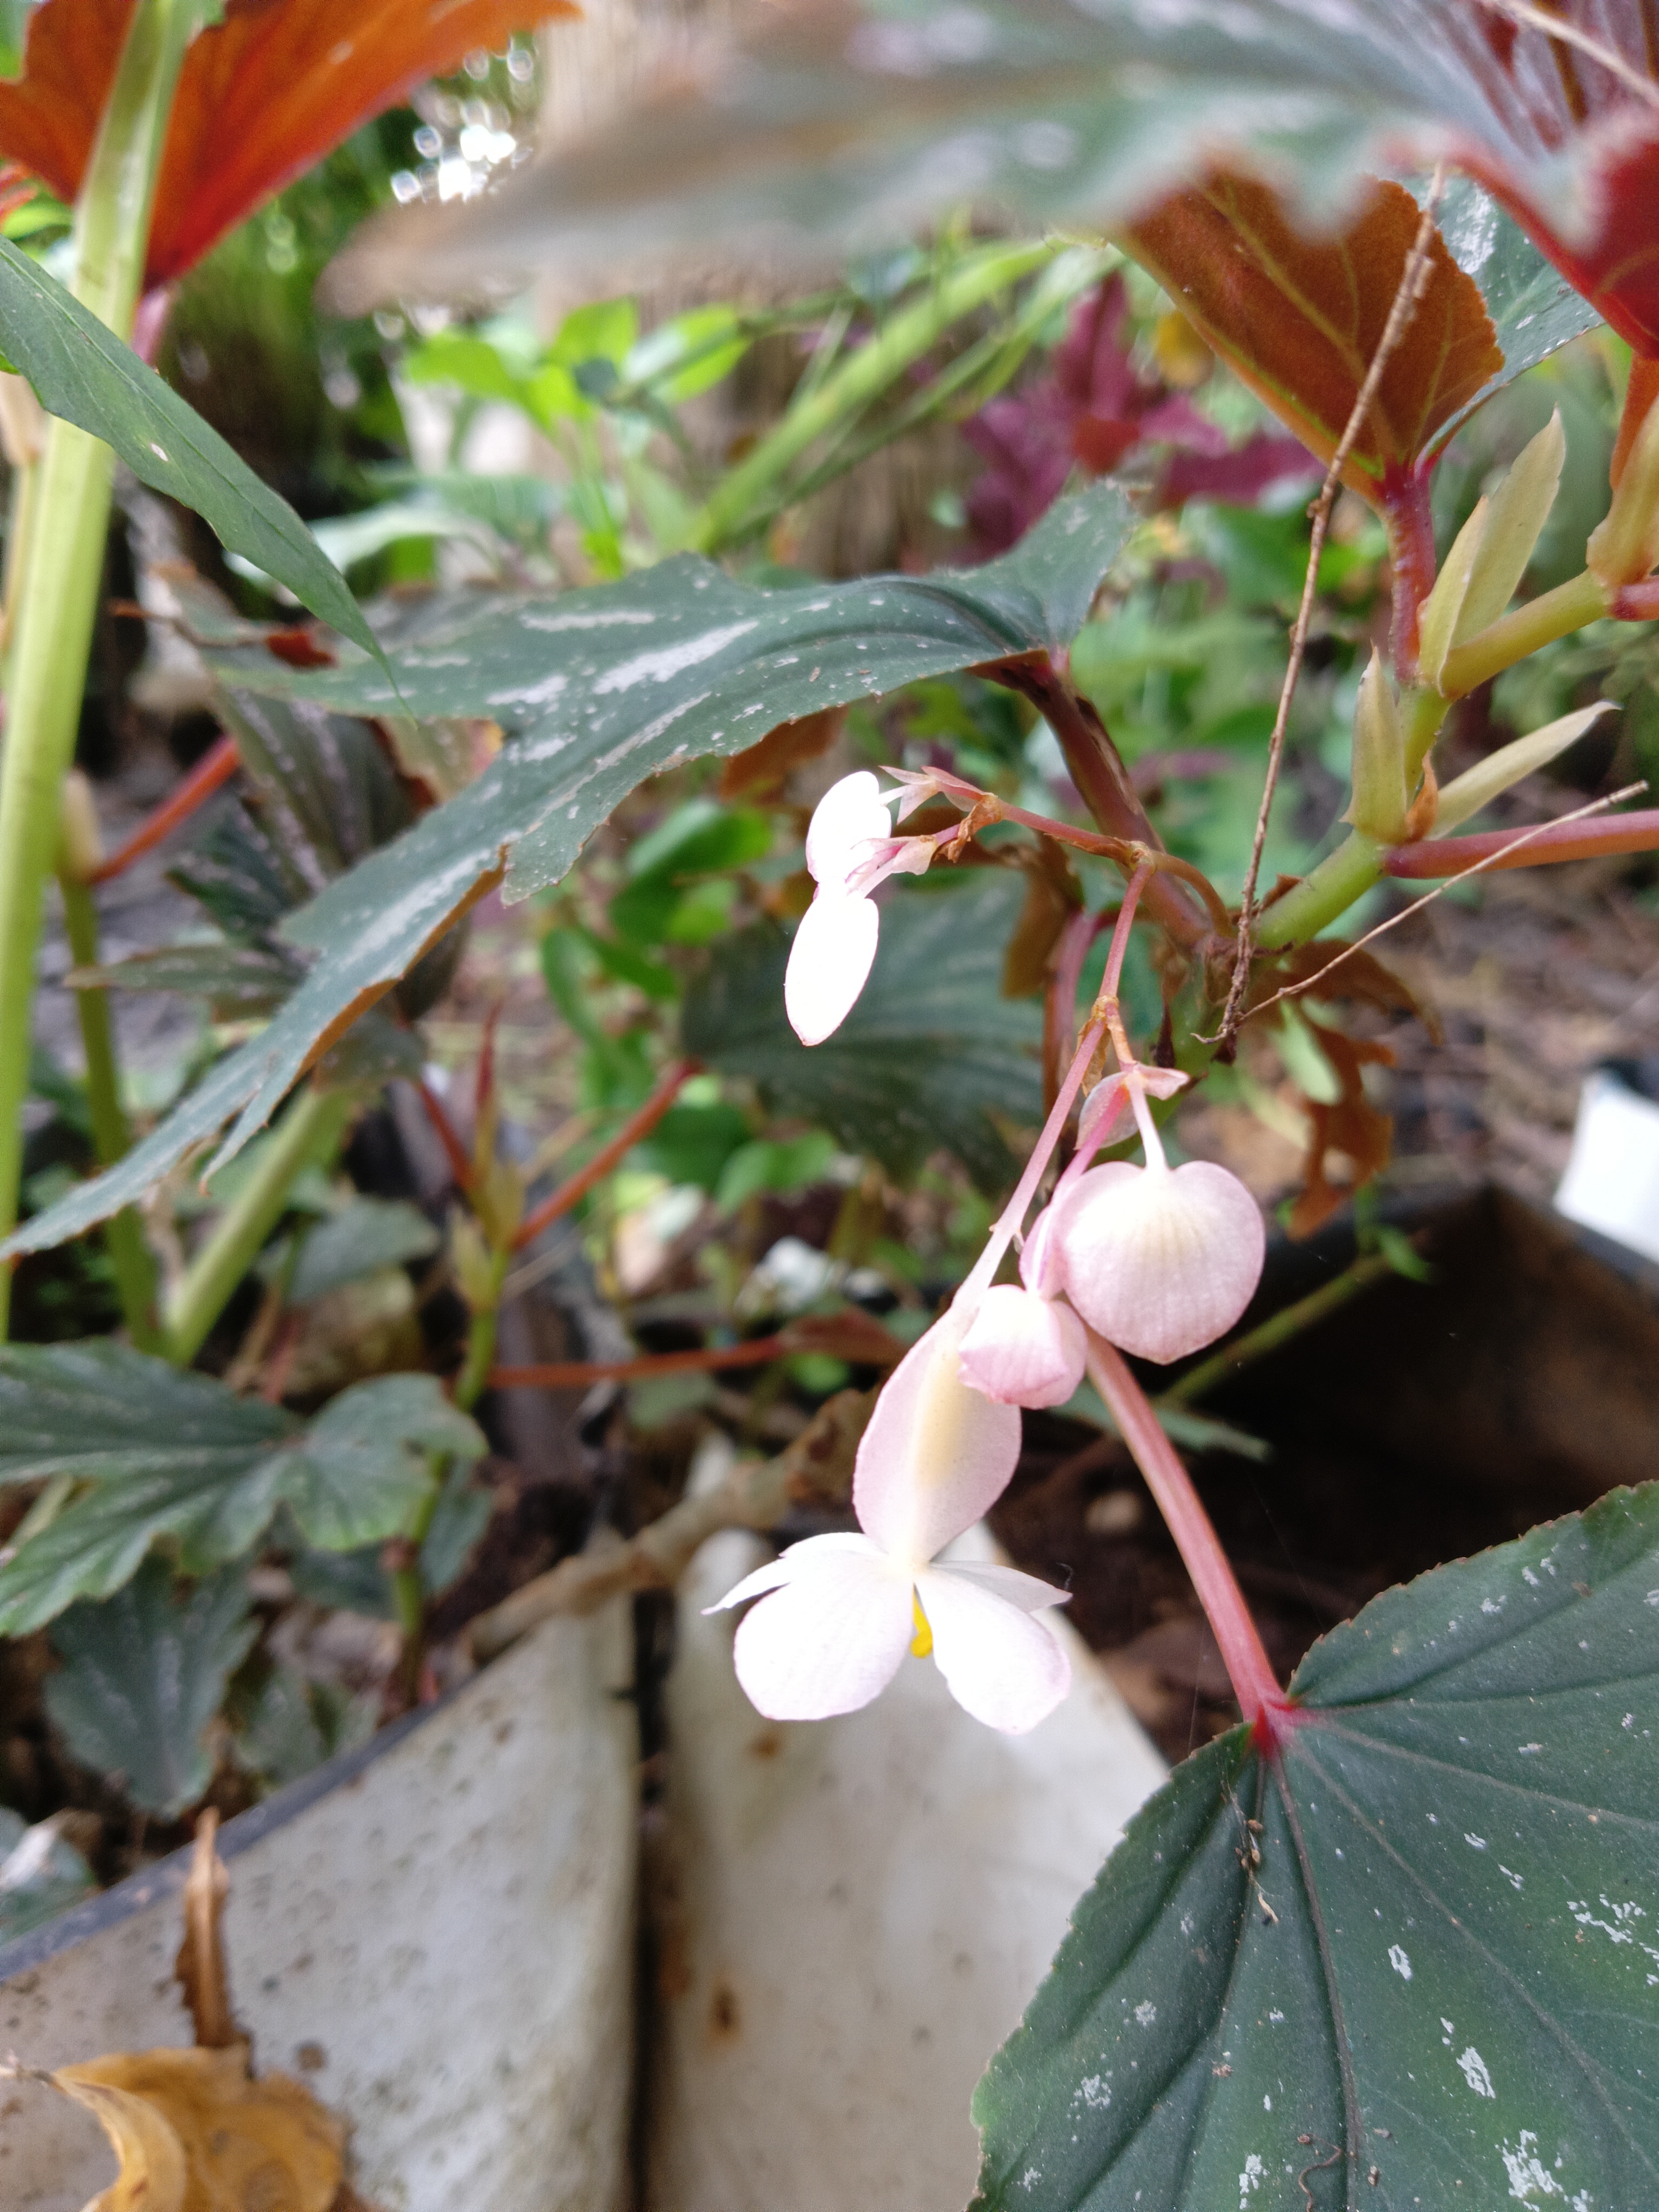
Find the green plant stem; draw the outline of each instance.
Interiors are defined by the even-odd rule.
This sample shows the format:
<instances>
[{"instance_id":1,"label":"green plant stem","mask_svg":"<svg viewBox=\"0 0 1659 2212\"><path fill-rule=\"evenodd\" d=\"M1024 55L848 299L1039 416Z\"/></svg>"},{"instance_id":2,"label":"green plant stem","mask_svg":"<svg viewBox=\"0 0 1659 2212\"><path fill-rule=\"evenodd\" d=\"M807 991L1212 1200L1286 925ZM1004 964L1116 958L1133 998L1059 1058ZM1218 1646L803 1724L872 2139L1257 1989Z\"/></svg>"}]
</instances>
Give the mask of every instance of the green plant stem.
<instances>
[{"instance_id":1,"label":"green plant stem","mask_svg":"<svg viewBox=\"0 0 1659 2212\"><path fill-rule=\"evenodd\" d=\"M451 1464L447 1455L438 1454L432 1456L428 1493L405 1534L410 1556L390 1571L395 1614L404 1641L400 1671L405 1694L412 1699L416 1690L425 1639L426 1589L419 1554L430 1529ZM465 1358L453 1389L453 1402L461 1412L471 1413L487 1385L495 1360L501 1295L512 1255L511 1244L498 1247L491 1253L489 1302L477 1307L471 1316Z\"/></svg>"},{"instance_id":2,"label":"green plant stem","mask_svg":"<svg viewBox=\"0 0 1659 2212\"><path fill-rule=\"evenodd\" d=\"M112 1167L124 1156L131 1145L131 1132L121 1099L114 1036L107 994L101 988L78 988L76 996L86 1066L85 1081L94 1152L100 1166ZM134 1345L142 1351L161 1353L166 1343L156 1315L156 1270L137 1208L127 1206L106 1224L104 1231L123 1313ZM67 939L76 968L95 967L100 957L98 917L88 887L64 874L60 877Z\"/></svg>"},{"instance_id":3,"label":"green plant stem","mask_svg":"<svg viewBox=\"0 0 1659 2212\"><path fill-rule=\"evenodd\" d=\"M1382 1253L1365 1254L1324 1285L1202 1360L1152 1401L1158 1408L1189 1406L1234 1377L1239 1371L1283 1346L1336 1310L1372 1283L1395 1271L1392 1261Z\"/></svg>"},{"instance_id":4,"label":"green plant stem","mask_svg":"<svg viewBox=\"0 0 1659 2212\"><path fill-rule=\"evenodd\" d=\"M896 314L878 334L847 358L802 400L791 406L781 420L719 484L689 527L685 543L692 550L711 553L738 541L759 526L792 466L815 442L874 401L963 316L1055 256L1056 246L1046 243L996 248L973 254L916 303Z\"/></svg>"},{"instance_id":5,"label":"green plant stem","mask_svg":"<svg viewBox=\"0 0 1659 2212\"><path fill-rule=\"evenodd\" d=\"M167 1305L166 1318L168 1357L185 1366L194 1358L283 1212L294 1181L307 1166L331 1153L343 1133L356 1102L349 1091L307 1089L288 1111L245 1184L225 1210Z\"/></svg>"},{"instance_id":6,"label":"green plant stem","mask_svg":"<svg viewBox=\"0 0 1659 2212\"><path fill-rule=\"evenodd\" d=\"M1449 653L1441 673L1441 686L1449 700L1459 697L1548 643L1608 614L1611 604L1607 590L1589 570L1519 607Z\"/></svg>"},{"instance_id":7,"label":"green plant stem","mask_svg":"<svg viewBox=\"0 0 1659 2212\"><path fill-rule=\"evenodd\" d=\"M110 448L62 420L52 420L39 465L9 682L4 763L0 768L0 1235L15 1223L21 1155L21 1115L27 1080L35 969L46 882L57 854L61 783L73 749L102 568L113 462ZM199 15L200 0L138 0L77 205L71 290L118 334L128 334L143 272L155 181L179 70ZM0 1337L5 1334L9 1270L0 1273Z\"/></svg>"},{"instance_id":8,"label":"green plant stem","mask_svg":"<svg viewBox=\"0 0 1659 2212\"><path fill-rule=\"evenodd\" d=\"M1273 951L1309 940L1346 911L1380 878L1385 847L1356 830L1292 890L1262 912L1255 932L1258 948Z\"/></svg>"}]
</instances>

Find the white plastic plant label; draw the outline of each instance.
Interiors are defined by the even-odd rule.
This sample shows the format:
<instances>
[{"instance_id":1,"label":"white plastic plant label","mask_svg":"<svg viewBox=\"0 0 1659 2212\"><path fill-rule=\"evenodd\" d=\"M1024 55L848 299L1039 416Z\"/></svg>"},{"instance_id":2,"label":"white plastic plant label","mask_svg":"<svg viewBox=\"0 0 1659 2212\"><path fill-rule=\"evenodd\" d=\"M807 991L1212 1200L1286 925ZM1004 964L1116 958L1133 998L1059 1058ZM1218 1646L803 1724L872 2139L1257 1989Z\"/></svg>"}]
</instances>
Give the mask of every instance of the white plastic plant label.
<instances>
[{"instance_id":1,"label":"white plastic plant label","mask_svg":"<svg viewBox=\"0 0 1659 2212\"><path fill-rule=\"evenodd\" d=\"M1569 1219L1604 1234L1649 1259L1659 1262L1659 1105L1629 1088L1605 1069L1589 1076L1582 1091L1571 1158L1555 1200L1556 1209Z\"/></svg>"}]
</instances>

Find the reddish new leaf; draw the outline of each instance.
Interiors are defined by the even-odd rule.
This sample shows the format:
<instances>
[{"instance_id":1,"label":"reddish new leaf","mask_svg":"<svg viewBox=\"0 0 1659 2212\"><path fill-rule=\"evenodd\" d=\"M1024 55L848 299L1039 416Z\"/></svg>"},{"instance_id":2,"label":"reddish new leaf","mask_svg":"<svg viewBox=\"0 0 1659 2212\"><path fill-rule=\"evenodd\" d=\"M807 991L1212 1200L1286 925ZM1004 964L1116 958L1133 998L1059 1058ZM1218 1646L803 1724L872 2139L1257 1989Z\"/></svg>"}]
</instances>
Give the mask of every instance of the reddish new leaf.
<instances>
[{"instance_id":1,"label":"reddish new leaf","mask_svg":"<svg viewBox=\"0 0 1659 2212\"><path fill-rule=\"evenodd\" d=\"M1328 462L1336 447L1386 324L1421 217L1417 204L1399 184L1378 184L1357 219L1338 235L1310 236L1296 227L1268 186L1241 178L1218 174L1202 187L1174 195L1134 224L1123 242L1164 285L1209 343L1321 459ZM1374 501L1409 471L1437 430L1503 367L1504 357L1477 285L1454 261L1437 234L1432 243L1429 283L1407 331L1393 354L1344 474L1345 483Z\"/></svg>"},{"instance_id":2,"label":"reddish new leaf","mask_svg":"<svg viewBox=\"0 0 1659 2212\"><path fill-rule=\"evenodd\" d=\"M146 276L153 285L179 276L239 221L368 119L428 78L454 71L470 52L502 46L512 33L551 15L580 14L573 0L228 0L224 21L195 40L184 64L159 181ZM0 86L0 153L22 164L65 201L76 197L136 0L46 0L31 20L23 79Z\"/></svg>"}]
</instances>

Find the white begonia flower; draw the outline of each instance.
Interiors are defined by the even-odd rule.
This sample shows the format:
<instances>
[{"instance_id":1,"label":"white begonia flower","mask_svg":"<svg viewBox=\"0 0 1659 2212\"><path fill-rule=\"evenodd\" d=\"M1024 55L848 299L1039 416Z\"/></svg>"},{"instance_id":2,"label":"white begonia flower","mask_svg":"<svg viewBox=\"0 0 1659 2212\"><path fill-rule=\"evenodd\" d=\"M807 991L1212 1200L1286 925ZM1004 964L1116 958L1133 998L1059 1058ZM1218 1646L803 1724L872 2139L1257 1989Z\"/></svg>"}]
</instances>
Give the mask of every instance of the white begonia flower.
<instances>
[{"instance_id":1,"label":"white begonia flower","mask_svg":"<svg viewBox=\"0 0 1659 2212\"><path fill-rule=\"evenodd\" d=\"M792 941L785 979L786 1011L793 1028L805 1046L819 1044L840 1026L864 988L876 957L879 914L868 893L890 874L925 872L937 847L928 837L895 837L887 808L890 799L915 799L907 785L883 797L873 773L862 769L841 779L822 797L811 817L805 841L805 864L817 887L811 904L801 919Z\"/></svg>"},{"instance_id":2,"label":"white begonia flower","mask_svg":"<svg viewBox=\"0 0 1659 2212\"><path fill-rule=\"evenodd\" d=\"M856 1457L853 1503L862 1531L806 1539L739 1583L713 1611L761 1598L737 1630L733 1656L739 1682L761 1713L775 1720L814 1720L854 1711L871 1702L895 1675L908 1650L933 1656L955 1699L981 1723L1010 1733L1024 1733L1052 1711L1069 1687L1070 1668L1063 1646L1040 1615L1067 1594L1012 1568L937 1561L936 1555L978 1520L1007 1486L1019 1455L1020 1413L965 1387L957 1370L965 1317L952 1310L923 1335L899 1364L880 1395Z\"/></svg>"},{"instance_id":3,"label":"white begonia flower","mask_svg":"<svg viewBox=\"0 0 1659 2212\"><path fill-rule=\"evenodd\" d=\"M1147 1164L1115 1162L1089 1170L1055 1194L1052 1236L1055 1262L1066 1297L1090 1328L1129 1354L1167 1364L1211 1343L1231 1328L1243 1312L1259 1282L1265 1255L1265 1231L1260 1208L1241 1181L1218 1164L1197 1160L1170 1169L1146 1103L1152 1072L1131 1067L1124 1084L1140 1127Z\"/></svg>"}]
</instances>

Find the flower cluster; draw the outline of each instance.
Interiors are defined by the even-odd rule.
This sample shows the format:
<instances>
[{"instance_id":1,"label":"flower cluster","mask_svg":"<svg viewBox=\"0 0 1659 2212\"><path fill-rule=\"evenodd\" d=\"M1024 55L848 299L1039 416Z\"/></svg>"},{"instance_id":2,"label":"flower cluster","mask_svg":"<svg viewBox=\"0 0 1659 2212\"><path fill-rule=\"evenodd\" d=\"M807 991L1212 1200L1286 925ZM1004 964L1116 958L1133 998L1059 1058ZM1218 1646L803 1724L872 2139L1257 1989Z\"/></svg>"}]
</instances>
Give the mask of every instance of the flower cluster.
<instances>
[{"instance_id":1,"label":"flower cluster","mask_svg":"<svg viewBox=\"0 0 1659 2212\"><path fill-rule=\"evenodd\" d=\"M1135 878L1121 910L1103 994L1019 1185L951 1307L905 1356L882 1393L857 1455L853 1500L860 1531L807 1539L738 1583L721 1606L761 1599L738 1626L734 1655L740 1682L760 1711L774 1719L809 1720L858 1710L887 1686L908 1650L933 1656L959 1704L989 1726L1021 1733L1050 1712L1069 1686L1069 1662L1044 1616L1066 1593L1012 1569L942 1560L939 1555L990 1508L1012 1479L1020 1451L1020 1408L1063 1405L1083 1382L1093 1336L1139 1358L1166 1364L1209 1344L1240 1318L1259 1280L1266 1243L1260 1210L1237 1178L1210 1162L1168 1163L1149 1102L1175 1095L1188 1078L1133 1059L1116 1021L1114 993L1141 878ZM814 812L806 848L817 892L795 936L785 988L790 1019L805 1042L820 1042L844 1020L873 963L878 924L869 891L885 875L928 866L939 840L893 836L874 776L863 771L836 784ZM1028 1234L1020 1233L1104 1030L1109 1028L1121 1065L1083 1100L1074 1153ZM1092 1163L1133 1118L1146 1163ZM902 778L901 814L924 795L927 778ZM1005 1255L1019 1244L1018 1282L994 1281Z\"/></svg>"}]
</instances>

